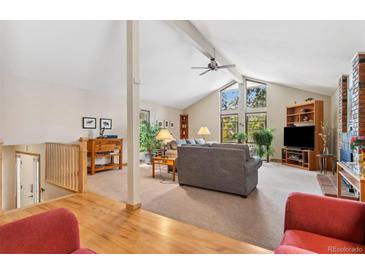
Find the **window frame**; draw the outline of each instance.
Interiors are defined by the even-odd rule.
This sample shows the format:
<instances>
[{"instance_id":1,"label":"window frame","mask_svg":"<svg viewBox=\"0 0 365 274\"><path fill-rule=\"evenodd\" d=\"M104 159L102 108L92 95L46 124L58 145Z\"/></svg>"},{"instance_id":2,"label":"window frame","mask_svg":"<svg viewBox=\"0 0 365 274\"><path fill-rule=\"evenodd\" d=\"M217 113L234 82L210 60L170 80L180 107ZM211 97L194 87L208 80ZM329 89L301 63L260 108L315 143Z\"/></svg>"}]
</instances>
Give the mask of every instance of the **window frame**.
<instances>
[{"instance_id":1,"label":"window frame","mask_svg":"<svg viewBox=\"0 0 365 274\"><path fill-rule=\"evenodd\" d=\"M236 142L234 140L230 142L223 142L223 120L222 118L226 116L236 116L237 118L237 124L236 129L237 127L237 131L236 133L240 132L239 131L239 114L237 113L234 113L230 114L221 114L220 117L220 135L221 143L224 144L231 144Z\"/></svg>"},{"instance_id":2,"label":"window frame","mask_svg":"<svg viewBox=\"0 0 365 274\"><path fill-rule=\"evenodd\" d=\"M245 90L244 99L245 97L244 104L245 114L248 113L263 112L267 112L267 99L268 89L267 91L268 86L267 83L261 81L248 78L245 78ZM266 90L266 106L264 107L260 107L256 108L248 107L247 102L247 95L248 91L247 82L251 82L263 85L267 86L266 87L265 92Z\"/></svg>"},{"instance_id":3,"label":"window frame","mask_svg":"<svg viewBox=\"0 0 365 274\"><path fill-rule=\"evenodd\" d=\"M248 139L248 120L247 116L251 115L260 114L265 114L265 123L264 128L267 128L267 112L265 111L260 111L258 112L246 112L245 115L245 131L247 138L247 143L250 144L254 144L254 142L250 142Z\"/></svg>"},{"instance_id":4,"label":"window frame","mask_svg":"<svg viewBox=\"0 0 365 274\"><path fill-rule=\"evenodd\" d=\"M240 83L236 81L232 81L223 87L219 89L219 112L222 114L235 114L239 112L240 108L240 104L242 93L241 95L239 84L240 86ZM238 85L238 104L236 109L232 110L222 110L222 93L233 86L235 85Z\"/></svg>"}]
</instances>

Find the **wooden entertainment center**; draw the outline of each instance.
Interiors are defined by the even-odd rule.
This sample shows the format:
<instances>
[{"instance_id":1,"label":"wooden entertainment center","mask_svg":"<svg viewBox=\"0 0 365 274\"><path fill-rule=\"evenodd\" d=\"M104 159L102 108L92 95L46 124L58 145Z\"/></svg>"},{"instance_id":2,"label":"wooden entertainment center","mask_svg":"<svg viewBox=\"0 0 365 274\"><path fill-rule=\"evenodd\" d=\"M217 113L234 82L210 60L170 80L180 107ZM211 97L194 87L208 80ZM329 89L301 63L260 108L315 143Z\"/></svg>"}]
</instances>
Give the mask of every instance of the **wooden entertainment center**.
<instances>
[{"instance_id":1,"label":"wooden entertainment center","mask_svg":"<svg viewBox=\"0 0 365 274\"><path fill-rule=\"evenodd\" d=\"M297 126L314 126L314 149L307 149L284 147L282 150L282 163L286 165L305 169L310 170L319 170L319 163L315 156L318 154L322 153L323 147L323 143L319 135L317 134L321 132L321 124L323 121L323 101L319 100L314 100L301 104L297 104L287 107L286 112L286 127Z\"/></svg>"}]
</instances>

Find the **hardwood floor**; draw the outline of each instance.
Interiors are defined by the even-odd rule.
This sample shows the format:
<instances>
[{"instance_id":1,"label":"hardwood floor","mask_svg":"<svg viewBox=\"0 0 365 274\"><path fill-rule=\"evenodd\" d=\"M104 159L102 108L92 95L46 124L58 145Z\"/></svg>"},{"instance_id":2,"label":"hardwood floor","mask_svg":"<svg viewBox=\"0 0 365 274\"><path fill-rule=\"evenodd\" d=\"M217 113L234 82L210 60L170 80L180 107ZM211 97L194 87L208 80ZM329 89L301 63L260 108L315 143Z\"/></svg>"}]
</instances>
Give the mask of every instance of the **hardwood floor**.
<instances>
[{"instance_id":1,"label":"hardwood floor","mask_svg":"<svg viewBox=\"0 0 365 274\"><path fill-rule=\"evenodd\" d=\"M62 207L66 208L75 213L79 221L82 247L87 247L99 253L271 253L271 251L212 232L140 209L133 212L130 212L125 209L125 204L105 198L93 193L85 193L81 194L75 194L62 198L40 204L36 206L11 211L0 215L0 224L4 224L20 218L52 209Z\"/></svg>"}]
</instances>

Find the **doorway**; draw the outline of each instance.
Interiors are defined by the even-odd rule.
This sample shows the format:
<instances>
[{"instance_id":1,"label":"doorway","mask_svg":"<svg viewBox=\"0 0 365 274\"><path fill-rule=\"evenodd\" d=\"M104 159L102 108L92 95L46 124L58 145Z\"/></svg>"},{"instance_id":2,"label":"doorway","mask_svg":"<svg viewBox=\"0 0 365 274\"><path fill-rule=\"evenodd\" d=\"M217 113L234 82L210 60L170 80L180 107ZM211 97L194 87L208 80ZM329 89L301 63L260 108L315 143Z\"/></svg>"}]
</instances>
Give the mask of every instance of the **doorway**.
<instances>
[{"instance_id":1,"label":"doorway","mask_svg":"<svg viewBox=\"0 0 365 274\"><path fill-rule=\"evenodd\" d=\"M40 155L31 153L17 151L16 154L16 204L17 208L20 208L34 204L40 203L40 193L41 188L40 183Z\"/></svg>"}]
</instances>

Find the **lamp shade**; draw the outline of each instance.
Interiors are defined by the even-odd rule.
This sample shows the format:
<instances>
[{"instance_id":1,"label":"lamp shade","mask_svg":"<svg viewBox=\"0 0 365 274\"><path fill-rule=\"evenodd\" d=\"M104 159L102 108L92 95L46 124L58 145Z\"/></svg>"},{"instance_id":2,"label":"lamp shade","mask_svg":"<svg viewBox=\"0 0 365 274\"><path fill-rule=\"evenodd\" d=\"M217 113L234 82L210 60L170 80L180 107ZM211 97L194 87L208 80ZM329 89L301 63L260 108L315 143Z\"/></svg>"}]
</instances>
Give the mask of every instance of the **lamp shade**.
<instances>
[{"instance_id":1,"label":"lamp shade","mask_svg":"<svg viewBox=\"0 0 365 274\"><path fill-rule=\"evenodd\" d=\"M156 134L156 139L159 140L168 142L169 141L174 140L174 138L169 130L165 128L161 128L157 135Z\"/></svg>"},{"instance_id":2,"label":"lamp shade","mask_svg":"<svg viewBox=\"0 0 365 274\"><path fill-rule=\"evenodd\" d=\"M198 132L198 135L210 135L211 134L208 128L206 127L201 127Z\"/></svg>"}]
</instances>

